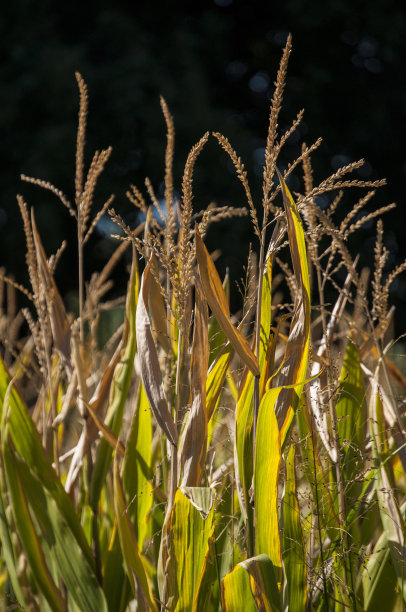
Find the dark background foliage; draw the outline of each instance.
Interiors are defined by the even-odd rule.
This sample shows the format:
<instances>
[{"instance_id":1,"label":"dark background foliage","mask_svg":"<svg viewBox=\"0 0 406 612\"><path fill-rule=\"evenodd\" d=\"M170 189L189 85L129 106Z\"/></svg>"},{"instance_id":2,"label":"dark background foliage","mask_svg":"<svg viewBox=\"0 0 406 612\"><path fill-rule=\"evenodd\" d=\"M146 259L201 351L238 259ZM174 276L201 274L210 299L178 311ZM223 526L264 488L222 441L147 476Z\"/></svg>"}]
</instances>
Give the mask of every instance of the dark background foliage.
<instances>
[{"instance_id":1,"label":"dark background foliage","mask_svg":"<svg viewBox=\"0 0 406 612\"><path fill-rule=\"evenodd\" d=\"M404 128L406 116L406 10L396 0L357 0L288 0L278 3L230 0L210 0L206 2L138 3L128 1L68 2L17 0L3 4L0 26L1 75L0 86L0 263L21 282L27 281L24 265L24 236L15 197L20 192L34 208L48 255L56 250L64 237L70 245L58 269L57 280L64 294L76 287L75 238L73 221L55 197L19 180L21 172L51 181L71 196L74 188L74 162L78 98L74 72L79 69L89 86L90 104L87 145L87 163L95 150L112 145L113 153L96 194L100 206L110 193L116 193L115 208L135 224L134 212L124 195L131 182L142 188L147 175L161 196L164 163L165 127L159 105L159 93L165 97L174 116L177 131L175 173L178 190L187 153L206 130L218 130L227 135L246 164L254 193L260 203L261 169L267 128L269 103L281 51L290 30L294 45L280 127L287 127L302 106L306 109L304 122L286 148L281 164L286 164L298 154L303 139L309 144L322 135L324 142L313 158L317 182L341 165L365 156L367 164L359 173L360 178L388 178L388 186L380 190L369 208L397 200L398 208L385 218L386 242L391 251L391 267L405 258L403 185L405 177ZM199 159L195 179L195 206L197 210L213 200L220 204L245 205L244 195L225 154L212 139ZM237 220L210 230L208 246L222 248L221 268L230 267L233 278L239 278L252 236L248 220ZM113 242L98 232L86 250L87 271L101 267L113 249ZM350 245L353 252L361 250L361 265L373 264L374 224L368 225ZM393 284L392 300L398 307L398 333L404 331L406 320L406 280L404 275ZM299 171L290 183L293 190L302 188ZM354 193L346 201L347 211L359 194ZM117 276L117 284L125 282L123 272Z\"/></svg>"}]
</instances>

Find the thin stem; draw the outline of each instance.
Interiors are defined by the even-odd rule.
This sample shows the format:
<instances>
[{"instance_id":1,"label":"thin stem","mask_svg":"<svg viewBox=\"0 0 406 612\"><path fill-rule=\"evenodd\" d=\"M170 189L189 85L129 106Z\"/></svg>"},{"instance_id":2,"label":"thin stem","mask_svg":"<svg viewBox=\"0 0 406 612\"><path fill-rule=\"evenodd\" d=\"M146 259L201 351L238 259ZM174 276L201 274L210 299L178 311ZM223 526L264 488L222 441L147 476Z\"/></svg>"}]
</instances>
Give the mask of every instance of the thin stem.
<instances>
[{"instance_id":1,"label":"thin stem","mask_svg":"<svg viewBox=\"0 0 406 612\"><path fill-rule=\"evenodd\" d=\"M347 533L343 528L346 516L344 486L343 483L340 459L340 449L336 414L334 405L330 391L332 388L332 383L330 365L326 368L327 382L329 393L329 398L328 403L332 429L332 440L337 459L334 465L335 469L338 491L339 515L339 524L342 531L345 548L348 548L348 542ZM321 276L321 270L317 266L317 276L323 332L323 335L326 340L326 354L329 365L331 362L330 356L331 342L331 338L328 337L325 305L324 296L324 287ZM344 571L343 580L345 590L347 587L347 574L348 570L347 563L344 563ZM352 582L352 570L350 565L351 584Z\"/></svg>"},{"instance_id":2,"label":"thin stem","mask_svg":"<svg viewBox=\"0 0 406 612\"><path fill-rule=\"evenodd\" d=\"M264 249L266 226L264 226L261 233L260 244L260 252L258 276L258 284L256 310L255 344L255 353L259 362L261 325L261 313L262 297L263 277L264 255ZM260 376L255 376L254 381L253 410L253 479L254 481L255 467L256 434L259 409L259 392ZM253 555L255 550L255 533L256 529L255 512L254 513L254 519L253 538L251 555ZM254 483L252 487L254 503L255 503L255 496Z\"/></svg>"},{"instance_id":3,"label":"thin stem","mask_svg":"<svg viewBox=\"0 0 406 612\"><path fill-rule=\"evenodd\" d=\"M79 287L79 320L80 340L83 345L84 339L83 309L83 302L84 298L83 293L83 283L84 279L83 268L83 245L81 225L81 215L78 209L78 265Z\"/></svg>"},{"instance_id":4,"label":"thin stem","mask_svg":"<svg viewBox=\"0 0 406 612\"><path fill-rule=\"evenodd\" d=\"M320 518L320 509L318 491L318 485L314 443L315 445L313 426L313 418L310 414L311 430L312 444L313 464L315 483L315 495L317 523L317 527L318 531L320 546L320 555L321 567L323 583L323 591L325 602L326 610L328 610L328 603L327 580L325 570L324 562L323 543L321 527Z\"/></svg>"}]
</instances>

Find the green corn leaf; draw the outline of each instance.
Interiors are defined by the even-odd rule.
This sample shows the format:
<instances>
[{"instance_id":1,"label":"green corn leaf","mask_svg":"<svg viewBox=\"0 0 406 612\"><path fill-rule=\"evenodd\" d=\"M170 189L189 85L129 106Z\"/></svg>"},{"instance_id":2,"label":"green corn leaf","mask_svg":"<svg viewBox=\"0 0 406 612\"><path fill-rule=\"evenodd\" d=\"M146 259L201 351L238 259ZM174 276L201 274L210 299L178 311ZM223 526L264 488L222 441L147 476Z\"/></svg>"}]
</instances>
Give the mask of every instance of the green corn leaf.
<instances>
[{"instance_id":1,"label":"green corn leaf","mask_svg":"<svg viewBox=\"0 0 406 612\"><path fill-rule=\"evenodd\" d=\"M238 477L240 482L239 493L240 504L247 519L248 537L248 549L254 554L253 545L254 538L253 531L253 510L250 500L250 489L253 477L253 412L254 378L251 372L247 371L241 385L237 402L236 417L236 446L238 461ZM271 313L271 281L272 261L269 257L263 280L261 306L261 320L259 364L261 372L260 385L262 389L265 385L264 376L268 369L267 364L267 358L270 339Z\"/></svg>"},{"instance_id":2,"label":"green corn leaf","mask_svg":"<svg viewBox=\"0 0 406 612\"><path fill-rule=\"evenodd\" d=\"M236 414L236 425L235 440L238 462L236 471L239 501L243 513L247 522L248 550L254 553L253 547L254 537L254 521L253 508L250 502L250 488L252 483L253 473L253 406L254 384L254 377L250 371L248 371L241 385L240 392L237 403Z\"/></svg>"},{"instance_id":3,"label":"green corn leaf","mask_svg":"<svg viewBox=\"0 0 406 612\"><path fill-rule=\"evenodd\" d=\"M139 287L139 276L135 248L133 248L133 258L127 294L123 347L120 358L115 370L110 395L109 406L105 420L106 425L117 438L121 428L124 408L133 372L136 346L135 317ZM106 476L111 463L113 449L106 440L101 439L99 446L91 484L90 497L92 508L97 504L101 490L104 485Z\"/></svg>"},{"instance_id":4,"label":"green corn leaf","mask_svg":"<svg viewBox=\"0 0 406 612\"><path fill-rule=\"evenodd\" d=\"M24 488L16 468L16 464L15 457L11 449L6 427L6 430L2 436L3 456L8 490L10 494L13 513L18 534L32 571L33 576L41 592L52 610L58 612L66 611L67 607L62 596L53 579L50 570L47 565L41 543L36 531L29 509L29 505Z\"/></svg>"},{"instance_id":5,"label":"green corn leaf","mask_svg":"<svg viewBox=\"0 0 406 612\"><path fill-rule=\"evenodd\" d=\"M329 536L332 541L336 540L337 530L339 526L339 521L330 488L330 484L327 477L319 454L316 433L315 429L312 425L312 418L309 408L302 395L301 402L296 414L299 436L301 441L300 448L303 461L303 469L307 480L311 488L313 500L318 500L319 506L317 510L319 519L327 530Z\"/></svg>"},{"instance_id":6,"label":"green corn leaf","mask_svg":"<svg viewBox=\"0 0 406 612\"><path fill-rule=\"evenodd\" d=\"M358 351L354 343L350 340L348 344L340 376L340 394L336 405L337 427L340 444L343 454L343 474L346 481L351 482L363 467L357 465L358 461L362 461L363 451L365 444L365 434L364 430L366 418L365 401L365 393L363 385L363 378ZM353 487L347 494L351 497L357 497L356 492Z\"/></svg>"},{"instance_id":7,"label":"green corn leaf","mask_svg":"<svg viewBox=\"0 0 406 612\"><path fill-rule=\"evenodd\" d=\"M285 607L291 612L300 612L306 609L307 594L306 577L306 551L300 519L300 514L296 491L295 464L295 447L293 443L289 450L286 465L286 478L285 489L283 499L283 527L282 554L286 583Z\"/></svg>"},{"instance_id":8,"label":"green corn leaf","mask_svg":"<svg viewBox=\"0 0 406 612\"><path fill-rule=\"evenodd\" d=\"M280 433L274 408L281 388L267 390L262 400L259 409L255 450L254 488L255 494L255 554L266 554L271 560L279 579L282 566L281 550L278 519L278 483L281 458Z\"/></svg>"},{"instance_id":9,"label":"green corn leaf","mask_svg":"<svg viewBox=\"0 0 406 612\"><path fill-rule=\"evenodd\" d=\"M149 606L151 610L156 611L157 609L152 593L142 557L140 553L133 526L127 513L127 504L119 471L118 456L116 453L114 463L114 509L122 552L125 563L126 571L135 597L139 599L140 605Z\"/></svg>"},{"instance_id":10,"label":"green corn leaf","mask_svg":"<svg viewBox=\"0 0 406 612\"><path fill-rule=\"evenodd\" d=\"M66 586L69 598L73 600L82 612L91 612L98 610L107 612L107 605L102 590L97 581L95 572L86 559L70 528L54 500L47 490L43 488L37 478L23 461L14 455L14 466L25 495L43 533L43 549L48 551L46 557L51 559L53 564Z\"/></svg>"},{"instance_id":11,"label":"green corn leaf","mask_svg":"<svg viewBox=\"0 0 406 612\"><path fill-rule=\"evenodd\" d=\"M257 612L257 608L250 587L249 575L245 569L238 564L232 571L225 576L221 584L221 588L222 610L225 612L240 612L242 609L245 612Z\"/></svg>"},{"instance_id":12,"label":"green corn leaf","mask_svg":"<svg viewBox=\"0 0 406 612\"><path fill-rule=\"evenodd\" d=\"M9 394L6 393L10 383L10 378L4 364L0 359L0 405L3 410L4 398L8 395L8 424L9 434L16 450L35 474L41 484L49 493L54 500L72 532L90 566L94 568L94 560L89 546L71 501L54 470L45 455L38 432L15 388L12 386ZM3 412L3 417L7 414Z\"/></svg>"},{"instance_id":13,"label":"green corn leaf","mask_svg":"<svg viewBox=\"0 0 406 612\"><path fill-rule=\"evenodd\" d=\"M386 534L383 534L378 540L362 574L362 581L364 604L364 608L365 612L372 612L380 610L393 610L395 602L399 598L396 590L397 580L395 571L391 562L391 554L388 545Z\"/></svg>"},{"instance_id":14,"label":"green corn leaf","mask_svg":"<svg viewBox=\"0 0 406 612\"><path fill-rule=\"evenodd\" d=\"M367 560L360 578L364 601L364 610L367 612L372 612L385 609L392 610L398 597L396 572L392 560L391 552L388 546L388 542L387 533L384 531L378 539L372 551ZM406 504L404 503L401 508L401 513L404 521L406 513Z\"/></svg>"},{"instance_id":15,"label":"green corn leaf","mask_svg":"<svg viewBox=\"0 0 406 612\"><path fill-rule=\"evenodd\" d=\"M148 402L142 383L140 383L140 389L136 409L134 413L124 459L123 474L123 484L126 497L129 501L127 512L133 523L139 548L143 551L143 546L146 536L150 534L151 525L148 521L148 516L153 504L153 487L151 482L153 477L152 460L152 430L151 413Z\"/></svg>"},{"instance_id":16,"label":"green corn leaf","mask_svg":"<svg viewBox=\"0 0 406 612\"><path fill-rule=\"evenodd\" d=\"M261 373L261 379L265 370L263 367L267 353L270 336L271 324L271 314L272 296L271 292L272 276L272 257L268 257L267 266L263 278L261 303L260 341L259 362Z\"/></svg>"},{"instance_id":17,"label":"green corn leaf","mask_svg":"<svg viewBox=\"0 0 406 612\"><path fill-rule=\"evenodd\" d=\"M168 528L169 561L167 567L167 604L170 610L178 612L185 610L197 612L203 612L209 608L211 587L216 578L216 569L213 550L214 515L213 492L209 488L189 487L184 489L188 496L179 488L176 492Z\"/></svg>"},{"instance_id":18,"label":"green corn leaf","mask_svg":"<svg viewBox=\"0 0 406 612\"><path fill-rule=\"evenodd\" d=\"M262 554L239 563L229 574L227 574L222 582L221 588L222 608L224 612L255 612L259 610L262 612L282 612L281 600L273 565L270 559L266 555Z\"/></svg>"},{"instance_id":19,"label":"green corn leaf","mask_svg":"<svg viewBox=\"0 0 406 612\"><path fill-rule=\"evenodd\" d=\"M212 417L218 404L219 399L224 386L224 382L226 378L233 351L231 344L229 344L225 347L224 351L219 354L217 358L212 364L207 375L206 384L206 403L207 417L209 421Z\"/></svg>"},{"instance_id":20,"label":"green corn leaf","mask_svg":"<svg viewBox=\"0 0 406 612\"><path fill-rule=\"evenodd\" d=\"M132 596L132 589L127 575L124 568L123 554L121 548L117 528L117 524L114 525L112 534L108 549L104 557L103 576L103 589L108 605L109 612L123 612L127 610L127 606Z\"/></svg>"},{"instance_id":21,"label":"green corn leaf","mask_svg":"<svg viewBox=\"0 0 406 612\"><path fill-rule=\"evenodd\" d=\"M2 466L0 473L0 537L2 549L2 556L7 568L8 573L13 590L18 602L23 609L28 607L20 581L20 573L18 569L18 555L12 540L12 534L15 529L15 525L10 523L6 513L5 498L3 493L5 490L5 483L4 470Z\"/></svg>"}]
</instances>

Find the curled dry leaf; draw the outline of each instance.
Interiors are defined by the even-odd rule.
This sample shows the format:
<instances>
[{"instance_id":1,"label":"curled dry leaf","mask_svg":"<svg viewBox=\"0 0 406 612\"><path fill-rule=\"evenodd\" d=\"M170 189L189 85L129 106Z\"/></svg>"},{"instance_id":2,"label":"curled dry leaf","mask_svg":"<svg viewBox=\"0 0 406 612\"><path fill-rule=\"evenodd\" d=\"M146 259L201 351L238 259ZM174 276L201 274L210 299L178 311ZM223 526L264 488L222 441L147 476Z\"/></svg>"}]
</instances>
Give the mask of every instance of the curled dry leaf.
<instances>
[{"instance_id":1,"label":"curled dry leaf","mask_svg":"<svg viewBox=\"0 0 406 612\"><path fill-rule=\"evenodd\" d=\"M70 364L70 326L64 304L49 267L45 253L36 225L33 210L31 210L31 218L32 230L35 247L38 266L45 292L46 301L50 320L53 339L56 348L63 358L66 364Z\"/></svg>"},{"instance_id":2,"label":"curled dry leaf","mask_svg":"<svg viewBox=\"0 0 406 612\"><path fill-rule=\"evenodd\" d=\"M182 485L195 487L199 485L206 455L207 433L206 382L209 357L209 348L207 327L208 323L208 311L200 281L196 276L195 281L195 293L196 299L191 364L192 405L180 447L180 463L182 471Z\"/></svg>"},{"instance_id":3,"label":"curled dry leaf","mask_svg":"<svg viewBox=\"0 0 406 612\"><path fill-rule=\"evenodd\" d=\"M154 271L150 280L149 298L150 302L152 320L156 337L158 341L167 354L171 354L171 345L168 334L167 323L167 313L164 300L160 289L158 277L158 267L156 258L153 254L151 258L151 266Z\"/></svg>"},{"instance_id":4,"label":"curled dry leaf","mask_svg":"<svg viewBox=\"0 0 406 612\"><path fill-rule=\"evenodd\" d=\"M258 360L244 336L233 326L230 320L230 312L226 296L221 281L214 264L206 248L196 225L195 227L196 245L196 253L203 289L208 303L213 313L225 334L235 350L244 363L250 370L255 377L260 375Z\"/></svg>"},{"instance_id":5,"label":"curled dry leaf","mask_svg":"<svg viewBox=\"0 0 406 612\"><path fill-rule=\"evenodd\" d=\"M141 376L145 391L151 408L158 423L172 444L176 446L178 438L177 429L168 408L157 353L152 334L151 325L147 309L149 290L151 260L147 265L142 276L140 293L136 313L136 334Z\"/></svg>"}]
</instances>

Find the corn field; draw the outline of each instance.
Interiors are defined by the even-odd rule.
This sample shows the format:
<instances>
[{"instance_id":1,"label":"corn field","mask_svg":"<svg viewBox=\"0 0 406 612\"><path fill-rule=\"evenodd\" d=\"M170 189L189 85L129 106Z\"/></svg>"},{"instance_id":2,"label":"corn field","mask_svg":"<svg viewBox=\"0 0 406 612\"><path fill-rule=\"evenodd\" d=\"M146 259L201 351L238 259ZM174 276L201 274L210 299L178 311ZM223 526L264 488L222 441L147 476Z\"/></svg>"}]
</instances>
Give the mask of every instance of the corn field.
<instances>
[{"instance_id":1,"label":"corn field","mask_svg":"<svg viewBox=\"0 0 406 612\"><path fill-rule=\"evenodd\" d=\"M113 196L96 210L94 192L112 149L97 151L86 171L87 86L80 74L76 74L80 96L74 193L71 198L49 182L23 175L22 180L53 193L77 223L78 273L78 312L69 313L54 278L64 247L50 256L31 208L17 196L25 231L29 289L2 272L0 279L0 395L1 399L0 456L0 589L2 610L81 611L213 611L403 610L406 602L405 548L406 484L405 376L394 354L389 288L406 263L388 272L382 216L393 208L393 203L362 214L383 182L359 180L355 174L364 160L348 164L315 186L311 160L321 142L303 146L301 155L282 172L277 156L302 120L302 110L283 135L277 127L292 44L289 36L280 64L271 103L262 184L262 202L254 202L244 164L224 134L207 132L189 151L178 202L172 174L176 128L165 100L160 99L167 130L164 206L147 179L145 194L133 185L126 195L146 220L133 228L112 208ZM230 277L221 278L204 240L212 224L239 216L252 225L256 240L240 284L241 306L237 313L230 312ZM193 211L193 174L199 155L210 137L219 143L219 155L229 155L247 202L244 208L210 204L204 211ZM101 218L108 213L117 226L117 250L101 271L85 279L86 245ZM376 225L376 242L370 269L359 270L348 244L351 235L372 220ZM132 252L126 296L109 300L116 262ZM100 317L119 307L123 321L107 340L100 341ZM287 184L292 173L301 178L302 192L292 194ZM22 293L28 307L17 310L16 294ZM341 214L341 203L353 197L349 213ZM330 197L327 209L317 205L322 194Z\"/></svg>"}]
</instances>

